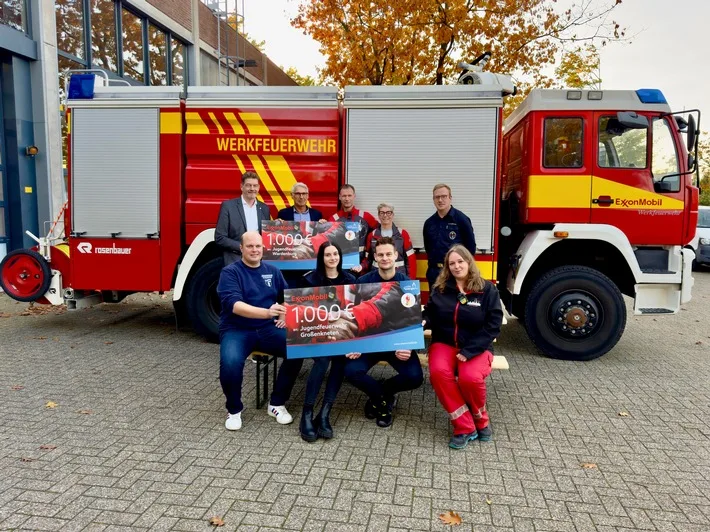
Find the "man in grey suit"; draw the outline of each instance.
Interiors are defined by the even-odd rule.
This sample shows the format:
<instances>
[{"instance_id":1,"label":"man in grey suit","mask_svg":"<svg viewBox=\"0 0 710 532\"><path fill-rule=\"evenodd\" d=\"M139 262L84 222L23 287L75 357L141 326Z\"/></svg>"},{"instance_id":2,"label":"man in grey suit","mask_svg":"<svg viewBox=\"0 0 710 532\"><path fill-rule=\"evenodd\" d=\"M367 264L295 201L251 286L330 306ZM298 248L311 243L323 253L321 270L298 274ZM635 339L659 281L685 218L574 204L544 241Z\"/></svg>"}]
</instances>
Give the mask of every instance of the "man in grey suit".
<instances>
[{"instance_id":1,"label":"man in grey suit","mask_svg":"<svg viewBox=\"0 0 710 532\"><path fill-rule=\"evenodd\" d=\"M249 171L243 174L241 178L241 196L233 199L224 201L221 206L215 232L215 243L224 250L223 254L225 267L241 258L241 250L240 241L243 234L248 231L256 231L261 233L261 221L270 219L269 207L256 199L260 187L258 177L256 173Z\"/></svg>"}]
</instances>

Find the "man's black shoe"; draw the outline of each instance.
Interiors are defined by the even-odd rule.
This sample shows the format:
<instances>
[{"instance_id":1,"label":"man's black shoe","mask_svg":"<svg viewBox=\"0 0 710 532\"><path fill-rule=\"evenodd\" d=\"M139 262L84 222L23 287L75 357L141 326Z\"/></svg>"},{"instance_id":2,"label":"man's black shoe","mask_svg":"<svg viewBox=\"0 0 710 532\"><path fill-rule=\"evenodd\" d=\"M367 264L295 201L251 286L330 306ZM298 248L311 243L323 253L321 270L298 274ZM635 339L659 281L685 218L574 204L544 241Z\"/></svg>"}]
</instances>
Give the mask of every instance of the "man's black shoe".
<instances>
[{"instance_id":1,"label":"man's black shoe","mask_svg":"<svg viewBox=\"0 0 710 532\"><path fill-rule=\"evenodd\" d=\"M372 401L368 398L365 404L364 410L364 414L367 419L375 419L377 416L377 410L375 406Z\"/></svg>"},{"instance_id":2,"label":"man's black shoe","mask_svg":"<svg viewBox=\"0 0 710 532\"><path fill-rule=\"evenodd\" d=\"M450 438L449 447L456 449L463 449L467 446L469 441L475 440L478 436L478 434L475 430L471 433L454 435Z\"/></svg>"},{"instance_id":3,"label":"man's black shoe","mask_svg":"<svg viewBox=\"0 0 710 532\"><path fill-rule=\"evenodd\" d=\"M385 428L391 426L393 422L393 417L390 403L386 400L382 399L379 403L377 411L377 418L376 422L379 427Z\"/></svg>"}]
</instances>

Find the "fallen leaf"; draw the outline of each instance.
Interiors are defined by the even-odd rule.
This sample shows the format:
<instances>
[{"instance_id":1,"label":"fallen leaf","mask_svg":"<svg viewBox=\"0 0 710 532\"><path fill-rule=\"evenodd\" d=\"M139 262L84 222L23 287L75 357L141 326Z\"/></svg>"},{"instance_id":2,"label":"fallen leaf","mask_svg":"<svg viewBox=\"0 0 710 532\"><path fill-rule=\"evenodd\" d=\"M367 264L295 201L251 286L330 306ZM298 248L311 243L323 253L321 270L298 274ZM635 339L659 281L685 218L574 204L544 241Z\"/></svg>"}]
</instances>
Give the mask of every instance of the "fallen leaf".
<instances>
[{"instance_id":1,"label":"fallen leaf","mask_svg":"<svg viewBox=\"0 0 710 532\"><path fill-rule=\"evenodd\" d=\"M22 462L32 462L36 460L34 458L26 457L21 457L20 460Z\"/></svg>"},{"instance_id":2,"label":"fallen leaf","mask_svg":"<svg viewBox=\"0 0 710 532\"><path fill-rule=\"evenodd\" d=\"M8 318L12 316L12 314L8 313L0 312L0 318Z\"/></svg>"},{"instance_id":3,"label":"fallen leaf","mask_svg":"<svg viewBox=\"0 0 710 532\"><path fill-rule=\"evenodd\" d=\"M629 413L625 411L620 411L619 413L618 411L618 416L623 417L628 417L629 415Z\"/></svg>"},{"instance_id":4,"label":"fallen leaf","mask_svg":"<svg viewBox=\"0 0 710 532\"><path fill-rule=\"evenodd\" d=\"M457 526L462 523L462 519L459 514L451 510L438 516L441 521L446 525L453 526Z\"/></svg>"},{"instance_id":5,"label":"fallen leaf","mask_svg":"<svg viewBox=\"0 0 710 532\"><path fill-rule=\"evenodd\" d=\"M492 500L490 498L486 497L486 502L489 506L490 505L492 504Z\"/></svg>"},{"instance_id":6,"label":"fallen leaf","mask_svg":"<svg viewBox=\"0 0 710 532\"><path fill-rule=\"evenodd\" d=\"M77 413L85 415L89 415L92 414L92 411L87 409L85 409L77 412Z\"/></svg>"},{"instance_id":7,"label":"fallen leaf","mask_svg":"<svg viewBox=\"0 0 710 532\"><path fill-rule=\"evenodd\" d=\"M595 469L597 468L597 464L593 463L580 463L580 466L585 469Z\"/></svg>"},{"instance_id":8,"label":"fallen leaf","mask_svg":"<svg viewBox=\"0 0 710 532\"><path fill-rule=\"evenodd\" d=\"M225 523L222 518L216 516L209 519L209 523L213 526L216 527L221 527L225 525Z\"/></svg>"},{"instance_id":9,"label":"fallen leaf","mask_svg":"<svg viewBox=\"0 0 710 532\"><path fill-rule=\"evenodd\" d=\"M56 445L50 444L44 444L40 446L39 449L44 450L54 450L58 447Z\"/></svg>"},{"instance_id":10,"label":"fallen leaf","mask_svg":"<svg viewBox=\"0 0 710 532\"><path fill-rule=\"evenodd\" d=\"M696 341L695 345L702 345L702 341Z\"/></svg>"},{"instance_id":11,"label":"fallen leaf","mask_svg":"<svg viewBox=\"0 0 710 532\"><path fill-rule=\"evenodd\" d=\"M105 345L110 345L114 343L113 341L107 341L103 343L105 343Z\"/></svg>"},{"instance_id":12,"label":"fallen leaf","mask_svg":"<svg viewBox=\"0 0 710 532\"><path fill-rule=\"evenodd\" d=\"M57 407L58 405L58 403L51 401L50 401L46 403L45 407L48 408L52 409Z\"/></svg>"},{"instance_id":13,"label":"fallen leaf","mask_svg":"<svg viewBox=\"0 0 710 532\"><path fill-rule=\"evenodd\" d=\"M20 385L13 385L11 388L11 390L15 391L19 391L24 389L24 386Z\"/></svg>"}]
</instances>

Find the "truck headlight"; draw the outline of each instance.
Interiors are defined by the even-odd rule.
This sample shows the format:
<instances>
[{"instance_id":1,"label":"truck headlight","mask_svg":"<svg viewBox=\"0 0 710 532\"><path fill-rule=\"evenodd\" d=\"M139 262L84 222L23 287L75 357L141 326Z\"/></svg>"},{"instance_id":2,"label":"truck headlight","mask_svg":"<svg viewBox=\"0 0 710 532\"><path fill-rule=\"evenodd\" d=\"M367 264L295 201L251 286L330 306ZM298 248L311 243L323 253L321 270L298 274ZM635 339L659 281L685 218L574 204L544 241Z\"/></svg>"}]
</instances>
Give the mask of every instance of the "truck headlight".
<instances>
[{"instance_id":1,"label":"truck headlight","mask_svg":"<svg viewBox=\"0 0 710 532\"><path fill-rule=\"evenodd\" d=\"M699 241L700 244L703 245L710 245L710 238L700 238Z\"/></svg>"}]
</instances>

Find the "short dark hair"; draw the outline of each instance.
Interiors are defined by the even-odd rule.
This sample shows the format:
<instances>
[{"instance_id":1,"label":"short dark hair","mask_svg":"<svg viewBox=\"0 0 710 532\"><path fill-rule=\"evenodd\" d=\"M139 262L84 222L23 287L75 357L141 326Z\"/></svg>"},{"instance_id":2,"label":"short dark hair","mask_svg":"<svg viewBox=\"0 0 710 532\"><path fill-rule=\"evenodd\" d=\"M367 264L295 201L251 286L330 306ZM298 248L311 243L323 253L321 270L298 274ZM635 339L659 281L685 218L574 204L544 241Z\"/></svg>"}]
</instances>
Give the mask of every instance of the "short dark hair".
<instances>
[{"instance_id":1,"label":"short dark hair","mask_svg":"<svg viewBox=\"0 0 710 532\"><path fill-rule=\"evenodd\" d=\"M340 186L338 190L338 194L340 194L341 191L345 189L350 189L354 193L356 192L354 186L350 184L344 184Z\"/></svg>"},{"instance_id":2,"label":"short dark hair","mask_svg":"<svg viewBox=\"0 0 710 532\"><path fill-rule=\"evenodd\" d=\"M392 237L381 237L375 242L374 246L374 250L376 253L377 247L384 245L391 245L395 250L396 252L396 247L395 242Z\"/></svg>"},{"instance_id":3,"label":"short dark hair","mask_svg":"<svg viewBox=\"0 0 710 532\"><path fill-rule=\"evenodd\" d=\"M251 171L247 171L242 174L241 179L241 184L243 184L249 179L256 179L258 182L259 178L258 176L255 172Z\"/></svg>"}]
</instances>

